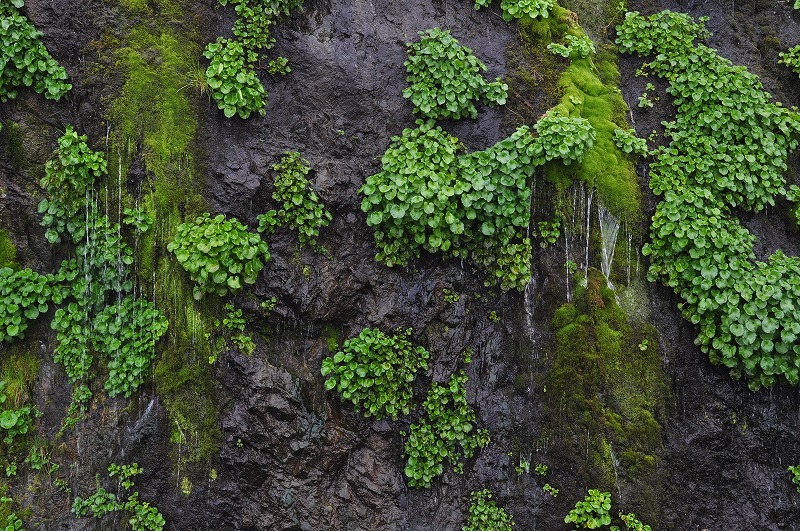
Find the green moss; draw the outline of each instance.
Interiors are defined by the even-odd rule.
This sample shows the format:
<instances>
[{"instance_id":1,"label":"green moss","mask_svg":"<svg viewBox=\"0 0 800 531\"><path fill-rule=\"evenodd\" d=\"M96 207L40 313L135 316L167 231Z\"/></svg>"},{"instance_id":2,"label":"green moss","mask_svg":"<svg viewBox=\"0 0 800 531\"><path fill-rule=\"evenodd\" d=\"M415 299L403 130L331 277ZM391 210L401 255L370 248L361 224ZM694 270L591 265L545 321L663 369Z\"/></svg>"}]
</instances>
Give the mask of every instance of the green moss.
<instances>
[{"instance_id":1,"label":"green moss","mask_svg":"<svg viewBox=\"0 0 800 531\"><path fill-rule=\"evenodd\" d=\"M174 0L152 0L148 2L125 0L122 6L131 9L144 6L151 10L147 22L122 32L120 37L104 36L103 44L120 42L111 56L116 66L125 76L120 92L109 108L109 117L114 127L113 167L118 167L120 181L127 182L127 169L132 161L140 159L151 178L142 183L142 195L134 199L144 211L155 219L153 229L141 237L137 246L137 271L140 281L167 316L170 323L166 338L161 341L155 367L156 390L162 398L172 421L179 454L190 461L206 463L218 450L221 439L214 399L215 391L208 359L211 352L204 335L210 331L210 308L194 301L188 279L165 249L177 226L187 218L192 218L207 209L202 193L202 180L194 162L194 143L197 127L197 112L183 87L201 52L194 27L182 22L181 5Z\"/></svg>"},{"instance_id":2,"label":"green moss","mask_svg":"<svg viewBox=\"0 0 800 531\"><path fill-rule=\"evenodd\" d=\"M23 407L32 394L34 384L39 371L40 361L34 350L25 342L12 344L0 360L0 379L6 382L5 392L10 402L6 402L4 407L14 409Z\"/></svg>"},{"instance_id":3,"label":"green moss","mask_svg":"<svg viewBox=\"0 0 800 531\"><path fill-rule=\"evenodd\" d=\"M0 228L0 268L5 267L16 267L16 255L17 251L16 247L9 237L7 232Z\"/></svg>"},{"instance_id":4,"label":"green moss","mask_svg":"<svg viewBox=\"0 0 800 531\"><path fill-rule=\"evenodd\" d=\"M6 141L6 154L11 165L15 170L19 170L25 165L26 159L22 127L16 122L8 121L3 128Z\"/></svg>"},{"instance_id":5,"label":"green moss","mask_svg":"<svg viewBox=\"0 0 800 531\"><path fill-rule=\"evenodd\" d=\"M615 293L606 287L605 279L599 271L591 268L585 285L577 289L572 303L563 306L554 314L555 339L553 364L545 380L548 389L546 410L549 418L567 431L562 436L569 448L559 450L575 459L585 460L588 448L589 460L583 462L585 481L609 489L614 488L618 478L635 486L640 492L640 505L635 511L654 521L659 512L657 464L662 451L662 423L666 417L665 408L669 392L662 367L657 332L650 324L629 322L624 311L617 305Z\"/></svg>"}]
</instances>

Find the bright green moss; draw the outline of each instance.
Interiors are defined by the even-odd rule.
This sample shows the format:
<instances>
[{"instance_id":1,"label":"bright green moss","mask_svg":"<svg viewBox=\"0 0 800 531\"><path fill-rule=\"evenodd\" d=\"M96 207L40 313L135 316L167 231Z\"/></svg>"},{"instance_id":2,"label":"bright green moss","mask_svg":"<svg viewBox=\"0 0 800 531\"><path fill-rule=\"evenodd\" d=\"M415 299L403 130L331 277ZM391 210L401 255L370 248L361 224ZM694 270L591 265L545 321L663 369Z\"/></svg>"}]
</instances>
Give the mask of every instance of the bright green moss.
<instances>
[{"instance_id":1,"label":"bright green moss","mask_svg":"<svg viewBox=\"0 0 800 531\"><path fill-rule=\"evenodd\" d=\"M194 140L197 128L197 112L184 87L200 53L193 27L175 20L186 20L179 3L173 0L150 0L149 6L153 15L147 22L132 28L121 37L121 44L113 53L113 60L125 76L121 91L110 107L109 117L114 127L113 168L118 168L120 181L125 183L129 164L139 156L151 178L145 181L137 204L156 221L152 230L140 237L137 254L138 278L168 317L170 324L156 359L155 373L156 387L169 413L174 433L173 441L180 445L180 452L191 461L206 462L218 451L221 436L217 422L213 383L208 362L210 347L204 338L212 321L209 308L193 301L191 286L184 273L167 252L166 247L179 224L207 210L202 194L202 183L194 162ZM134 10L144 3L137 0L122 0L123 6Z\"/></svg>"}]
</instances>

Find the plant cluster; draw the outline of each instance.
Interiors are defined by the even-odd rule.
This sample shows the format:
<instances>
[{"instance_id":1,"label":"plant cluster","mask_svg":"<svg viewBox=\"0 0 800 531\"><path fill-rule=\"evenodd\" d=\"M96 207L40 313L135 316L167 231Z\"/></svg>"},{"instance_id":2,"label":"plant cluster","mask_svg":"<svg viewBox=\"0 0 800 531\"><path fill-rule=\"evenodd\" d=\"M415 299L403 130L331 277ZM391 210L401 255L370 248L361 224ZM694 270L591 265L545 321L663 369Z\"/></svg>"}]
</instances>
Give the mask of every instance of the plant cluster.
<instances>
[{"instance_id":1,"label":"plant cluster","mask_svg":"<svg viewBox=\"0 0 800 531\"><path fill-rule=\"evenodd\" d=\"M584 59L589 57L597 51L592 39L585 35L575 35L569 34L565 37L567 45L556 43L550 43L547 47L548 50L555 54L565 58L578 59Z\"/></svg>"},{"instance_id":2,"label":"plant cluster","mask_svg":"<svg viewBox=\"0 0 800 531\"><path fill-rule=\"evenodd\" d=\"M789 466L788 471L793 474L792 481L797 487L798 492L800 493L800 465L796 465L794 466Z\"/></svg>"},{"instance_id":3,"label":"plant cluster","mask_svg":"<svg viewBox=\"0 0 800 531\"><path fill-rule=\"evenodd\" d=\"M406 465L404 471L410 487L429 487L435 477L441 475L445 461L449 461L453 466L456 473L463 473L463 460L471 458L479 448L485 447L489 442L489 434L485 429L475 430L475 412L468 403L466 397L467 374L462 370L458 373L452 375L446 384L433 383L423 404L424 415L418 422L411 425L408 439L405 445Z\"/></svg>"},{"instance_id":4,"label":"plant cluster","mask_svg":"<svg viewBox=\"0 0 800 531\"><path fill-rule=\"evenodd\" d=\"M554 8L555 0L501 0L502 15L505 21L509 21L527 16L533 19L539 17L543 19L548 17L550 10ZM478 10L491 4L491 0L475 0L475 9Z\"/></svg>"},{"instance_id":5,"label":"plant cluster","mask_svg":"<svg viewBox=\"0 0 800 531\"><path fill-rule=\"evenodd\" d=\"M140 207L135 208L125 208L123 212L123 224L133 227L138 234L142 234L148 232L154 223L154 219Z\"/></svg>"},{"instance_id":6,"label":"plant cluster","mask_svg":"<svg viewBox=\"0 0 800 531\"><path fill-rule=\"evenodd\" d=\"M595 489L590 489L584 500L577 502L575 506L568 514L563 521L568 524L572 523L579 528L588 529L598 529L611 524L611 518L610 514L611 504L611 495L607 492L601 492Z\"/></svg>"},{"instance_id":7,"label":"plant cluster","mask_svg":"<svg viewBox=\"0 0 800 531\"><path fill-rule=\"evenodd\" d=\"M131 465L125 465L121 466L113 464L108 467L109 477L119 476L119 487L127 494L127 498L123 501L115 494L106 490L98 484L96 491L87 497L76 496L73 502L72 511L78 518L90 516L100 518L110 513L121 511L128 513L128 523L132 531L162 531L166 523L158 509L147 502L139 501L139 492L129 492L134 485L132 478L142 473L141 467L135 463Z\"/></svg>"},{"instance_id":8,"label":"plant cluster","mask_svg":"<svg viewBox=\"0 0 800 531\"><path fill-rule=\"evenodd\" d=\"M793 69L796 73L800 74L800 45L798 45L785 52L781 52L778 57L780 57L778 62L787 66Z\"/></svg>"},{"instance_id":9,"label":"plant cluster","mask_svg":"<svg viewBox=\"0 0 800 531\"><path fill-rule=\"evenodd\" d=\"M683 316L698 327L699 333L695 341L714 363L724 364L735 378L745 377L752 389L771 385L780 377L795 385L800 379L800 323L795 310L800 307L800 259L775 252L767 262L754 262L754 237L733 215L734 209L757 212L775 203L775 197L788 195L785 176L788 152L796 148L800 134L800 115L772 102L756 76L718 56L716 50L693 41L708 34L703 26L685 15L665 12L648 17L629 12L619 29L617 42L623 52L656 55L648 68L671 83L667 90L673 97L678 116L666 125L665 134L672 142L654 151L650 185L654 193L662 197L652 221L650 242L642 251L652 259L647 278L660 279L680 296Z\"/></svg>"},{"instance_id":10,"label":"plant cluster","mask_svg":"<svg viewBox=\"0 0 800 531\"><path fill-rule=\"evenodd\" d=\"M465 117L476 118L478 113L474 103L481 100L500 105L506 104L508 86L498 78L493 82L487 82L482 75L488 68L472 54L472 50L463 46L446 30L435 28L419 33L420 41L407 44L408 57L405 63L408 86L403 92L403 96L411 100L414 105L414 112L428 119L459 119Z\"/></svg>"},{"instance_id":11,"label":"plant cluster","mask_svg":"<svg viewBox=\"0 0 800 531\"><path fill-rule=\"evenodd\" d=\"M220 37L214 42L207 45L203 55L211 61L206 71L206 80L212 96L218 106L228 118L238 115L245 120L254 112L265 115L267 93L256 72L261 52L270 49L274 46L274 39L270 37L269 29L281 15L286 15L302 5L302 0L230 0L234 6L238 17L233 27L233 38ZM270 74L284 74L290 71L285 58L277 58L270 62L267 69ZM228 4L229 0L218 0L223 7Z\"/></svg>"},{"instance_id":12,"label":"plant cluster","mask_svg":"<svg viewBox=\"0 0 800 531\"><path fill-rule=\"evenodd\" d=\"M259 224L259 231L270 233L276 224L287 225L298 231L300 243L316 248L320 229L328 225L332 219L330 212L325 209L319 197L312 188L310 182L306 176L310 170L309 162L297 152L287 152L282 157L280 161L273 166L273 170L277 171L274 183L275 189L272 195L273 199L281 204L281 208L277 211L273 210L258 216Z\"/></svg>"},{"instance_id":13,"label":"plant cluster","mask_svg":"<svg viewBox=\"0 0 800 531\"><path fill-rule=\"evenodd\" d=\"M547 114L534 126L538 136L534 137L527 126L520 127L508 138L482 151L464 154L458 140L431 121L418 120L416 129L406 128L400 136L394 137L382 160L382 171L367 178L360 191L365 196L361 209L367 213L367 224L374 228L378 253L375 258L389 266L406 264L423 250L457 258L468 258L489 271L492 278L487 284L498 282L504 290L514 287L522 290L530 278L531 243L527 235L530 219L530 180L536 167L557 158L567 163L580 160L594 140L594 132L587 120Z\"/></svg>"},{"instance_id":14,"label":"plant cluster","mask_svg":"<svg viewBox=\"0 0 800 531\"><path fill-rule=\"evenodd\" d=\"M39 203L38 210L43 216L41 224L47 229L45 235L50 243L62 242L62 237L69 235L71 241L77 244L86 237L86 210L92 185L98 179L106 174L107 167L105 158L102 153L92 151L87 143L87 137L74 131L71 126L67 126L65 133L58 139L58 147L53 157L45 164L45 176L40 180L47 197Z\"/></svg>"},{"instance_id":15,"label":"plant cluster","mask_svg":"<svg viewBox=\"0 0 800 531\"><path fill-rule=\"evenodd\" d=\"M18 88L23 86L30 87L50 100L59 100L73 87L66 82L67 73L48 52L41 40L42 35L27 18L21 15L17 9L24 7L24 0L7 0L0 4L0 66L0 103L16 98Z\"/></svg>"},{"instance_id":16,"label":"plant cluster","mask_svg":"<svg viewBox=\"0 0 800 531\"><path fill-rule=\"evenodd\" d=\"M247 322L242 315L242 310L236 308L230 303L225 303L226 316L221 320L215 320L214 326L217 330L221 329L225 338L230 340L240 351L251 356L255 349L255 345L251 337L243 333ZM215 361L215 356L212 356L211 362Z\"/></svg>"},{"instance_id":17,"label":"plant cluster","mask_svg":"<svg viewBox=\"0 0 800 531\"><path fill-rule=\"evenodd\" d=\"M560 235L560 231L561 219L557 217L554 221L537 221L535 234L540 240L540 247L544 248L555 243L558 239Z\"/></svg>"},{"instance_id":18,"label":"plant cluster","mask_svg":"<svg viewBox=\"0 0 800 531\"><path fill-rule=\"evenodd\" d=\"M24 406L17 409L0 409L0 427L3 431L3 443L7 445L11 445L17 436L27 434L31 426L34 410L31 406ZM7 385L6 381L0 381L0 404L4 404L8 398L5 390Z\"/></svg>"},{"instance_id":19,"label":"plant cluster","mask_svg":"<svg viewBox=\"0 0 800 531\"><path fill-rule=\"evenodd\" d=\"M466 524L462 527L462 531L511 531L514 524L512 516L506 513L504 509L498 506L492 498L493 494L488 488L470 493L471 503Z\"/></svg>"},{"instance_id":20,"label":"plant cluster","mask_svg":"<svg viewBox=\"0 0 800 531\"><path fill-rule=\"evenodd\" d=\"M618 148L627 154L633 153L642 156L646 156L649 152L646 139L638 137L633 129L615 129L613 135L614 142Z\"/></svg>"},{"instance_id":21,"label":"plant cluster","mask_svg":"<svg viewBox=\"0 0 800 531\"><path fill-rule=\"evenodd\" d=\"M0 270L0 341L10 341L17 338L23 338L29 321L35 320L39 315L48 312L48 304L52 295L51 283L54 281L52 275L41 275L29 269L16 270L6 267Z\"/></svg>"},{"instance_id":22,"label":"plant cluster","mask_svg":"<svg viewBox=\"0 0 800 531\"><path fill-rule=\"evenodd\" d=\"M336 354L323 360L321 371L323 376L328 376L325 385L326 390L335 389L345 399L350 401L367 416L386 417L396 419L399 414L409 414L413 396L412 383L418 370L428 368L429 351L420 346L413 346L409 339L412 329L398 330L397 334L387 335L378 329L365 328L357 337L348 339Z\"/></svg>"},{"instance_id":23,"label":"plant cluster","mask_svg":"<svg viewBox=\"0 0 800 531\"><path fill-rule=\"evenodd\" d=\"M128 295L115 305L108 305L94 318L92 329L92 341L95 348L100 351L105 352L108 358L108 377L105 383L105 388L111 398L121 393L127 398L143 383L155 354L155 343L166 331L168 324L166 317L151 302Z\"/></svg>"},{"instance_id":24,"label":"plant cluster","mask_svg":"<svg viewBox=\"0 0 800 531\"><path fill-rule=\"evenodd\" d=\"M168 251L174 253L179 263L188 273L195 285L193 293L195 299L200 300L205 293L215 293L221 296L240 290L244 284L254 284L261 269L270 258L267 244L256 234L252 233L236 219L228 219L221 214L212 218L209 213L204 213L193 221L179 225L172 242L167 245Z\"/></svg>"}]
</instances>

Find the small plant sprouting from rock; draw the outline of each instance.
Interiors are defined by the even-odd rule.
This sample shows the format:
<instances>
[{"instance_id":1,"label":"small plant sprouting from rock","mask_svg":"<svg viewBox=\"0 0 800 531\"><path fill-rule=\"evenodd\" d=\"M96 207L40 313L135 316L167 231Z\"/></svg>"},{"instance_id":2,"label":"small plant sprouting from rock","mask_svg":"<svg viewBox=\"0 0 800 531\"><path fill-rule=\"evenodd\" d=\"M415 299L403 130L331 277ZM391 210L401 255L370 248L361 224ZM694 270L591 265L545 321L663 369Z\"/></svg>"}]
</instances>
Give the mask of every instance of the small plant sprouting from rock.
<instances>
[{"instance_id":1,"label":"small plant sprouting from rock","mask_svg":"<svg viewBox=\"0 0 800 531\"><path fill-rule=\"evenodd\" d=\"M108 468L109 477L119 477L119 487L128 495L124 501L111 492L100 486L99 475L97 479L97 488L95 492L86 498L77 495L73 502L72 511L78 518L90 516L97 518L101 518L110 513L124 510L129 516L128 523L133 531L162 531L166 523L158 509L147 502L140 501L138 492L130 492L134 485L133 477L142 473L142 469L137 463L130 465L121 465L111 464Z\"/></svg>"},{"instance_id":2,"label":"small plant sprouting from rock","mask_svg":"<svg viewBox=\"0 0 800 531\"><path fill-rule=\"evenodd\" d=\"M601 492L596 489L590 489L584 500L577 502L575 506L565 518L564 522L568 524L572 523L579 528L586 529L598 529L611 524L611 518L610 514L611 506L611 495L607 492Z\"/></svg>"},{"instance_id":3,"label":"small plant sprouting from rock","mask_svg":"<svg viewBox=\"0 0 800 531\"><path fill-rule=\"evenodd\" d=\"M533 19L539 17L543 19L549 17L549 12L554 6L554 0L501 0L502 15L504 20L509 21L527 16ZM476 10L487 7L491 4L491 0L475 0L474 6Z\"/></svg>"},{"instance_id":4,"label":"small plant sprouting from rock","mask_svg":"<svg viewBox=\"0 0 800 531\"><path fill-rule=\"evenodd\" d=\"M399 414L409 414L413 394L411 385L419 369L428 369L429 352L421 346L413 346L409 338L412 330L399 331L393 335L387 335L378 329L365 328L357 337L346 340L342 349L333 356L323 360L321 371L323 376L328 376L325 385L326 390L336 389L341 397L350 401L367 416L396 419Z\"/></svg>"},{"instance_id":5,"label":"small plant sprouting from rock","mask_svg":"<svg viewBox=\"0 0 800 531\"><path fill-rule=\"evenodd\" d=\"M471 493L471 503L466 524L462 527L462 531L511 531L514 524L512 516L507 513L502 507L499 507L493 499L493 494L489 488Z\"/></svg>"},{"instance_id":6,"label":"small plant sprouting from rock","mask_svg":"<svg viewBox=\"0 0 800 531\"><path fill-rule=\"evenodd\" d=\"M325 250L318 245L317 240L321 228L328 226L333 217L325 208L316 192L312 189L310 181L306 177L310 170L309 162L301 156L299 152L287 152L282 157L280 161L273 166L276 173L274 184L275 190L271 197L281 205L279 210L272 210L258 216L259 224L259 231L266 234L271 234L276 225L287 225L298 232L299 239L301 244L310 246L316 250Z\"/></svg>"},{"instance_id":7,"label":"small plant sprouting from rock","mask_svg":"<svg viewBox=\"0 0 800 531\"><path fill-rule=\"evenodd\" d=\"M800 493L800 465L797 465L788 467L788 471L793 474L792 481L796 486L799 493Z\"/></svg>"},{"instance_id":8,"label":"small plant sprouting from rock","mask_svg":"<svg viewBox=\"0 0 800 531\"><path fill-rule=\"evenodd\" d=\"M584 35L577 36L575 35L566 35L567 45L556 43L550 43L547 47L548 50L555 54L565 58L580 59L584 59L589 57L597 51L594 43L588 36Z\"/></svg>"},{"instance_id":9,"label":"small plant sprouting from rock","mask_svg":"<svg viewBox=\"0 0 800 531\"><path fill-rule=\"evenodd\" d=\"M781 52L779 55L780 58L778 62L792 68L796 73L800 74L800 45L798 45L785 52Z\"/></svg>"}]
</instances>

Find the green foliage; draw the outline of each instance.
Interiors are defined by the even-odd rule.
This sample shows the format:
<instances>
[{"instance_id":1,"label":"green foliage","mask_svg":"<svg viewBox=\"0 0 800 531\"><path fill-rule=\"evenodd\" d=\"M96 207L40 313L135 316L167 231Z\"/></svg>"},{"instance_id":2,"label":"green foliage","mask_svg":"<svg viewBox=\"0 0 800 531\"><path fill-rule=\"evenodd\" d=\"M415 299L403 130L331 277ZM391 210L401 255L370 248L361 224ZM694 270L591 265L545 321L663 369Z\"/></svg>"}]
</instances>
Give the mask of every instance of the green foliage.
<instances>
[{"instance_id":1,"label":"green foliage","mask_svg":"<svg viewBox=\"0 0 800 531\"><path fill-rule=\"evenodd\" d=\"M486 66L475 57L470 49L462 46L448 31L434 28L419 33L421 39L417 42L407 44L408 58L404 63L407 71L407 81L409 85L403 92L403 96L411 100L414 105L414 112L430 119L459 119L463 117L476 118L478 113L474 103L481 100L501 105L505 104L508 86L499 79L490 83L483 78L482 73L487 70Z\"/></svg>"},{"instance_id":2,"label":"green foliage","mask_svg":"<svg viewBox=\"0 0 800 531\"><path fill-rule=\"evenodd\" d=\"M472 492L471 497L471 503L466 524L462 527L462 531L510 531L514 525L512 516L508 514L492 500L493 495L490 489L483 489L483 490Z\"/></svg>"},{"instance_id":3,"label":"green foliage","mask_svg":"<svg viewBox=\"0 0 800 531\"><path fill-rule=\"evenodd\" d=\"M785 52L781 52L779 55L780 58L778 62L787 66L793 69L796 73L800 74L800 45L798 45Z\"/></svg>"},{"instance_id":4,"label":"green foliage","mask_svg":"<svg viewBox=\"0 0 800 531\"><path fill-rule=\"evenodd\" d=\"M795 466L788 466L788 470L793 476L792 481L797 487L798 492L800 493L800 464Z\"/></svg>"},{"instance_id":5,"label":"green foliage","mask_svg":"<svg viewBox=\"0 0 800 531\"><path fill-rule=\"evenodd\" d=\"M794 9L800 9L800 0L795 0L794 5Z\"/></svg>"},{"instance_id":6,"label":"green foliage","mask_svg":"<svg viewBox=\"0 0 800 531\"><path fill-rule=\"evenodd\" d=\"M650 185L656 195L662 196L651 225L652 242L644 247L643 254L650 256L649 280L659 279L682 297L681 313L700 329L695 341L714 363L724 364L735 378L745 377L752 389L772 385L780 376L792 384L798 383L800 321L795 309L800 307L800 259L777 252L765 263L754 261L754 238L732 214L733 209L757 212L775 204L775 196L787 196L785 173L788 152L798 146L800 115L772 102L756 76L718 56L715 50L704 45L694 45L694 40L708 35L704 27L687 16L666 11L647 18L630 12L618 30L621 51L656 56L648 68L671 83L668 90L678 111L675 121L666 123L665 134L672 142L655 150Z\"/></svg>"},{"instance_id":7,"label":"green foliage","mask_svg":"<svg viewBox=\"0 0 800 531\"><path fill-rule=\"evenodd\" d=\"M26 406L16 409L0 409L0 428L2 428L3 439L3 443L10 446L18 436L27 434L31 426L34 409L30 406ZM0 383L0 404L4 404L7 400L6 388L7 384L3 379Z\"/></svg>"},{"instance_id":8,"label":"green foliage","mask_svg":"<svg viewBox=\"0 0 800 531\"><path fill-rule=\"evenodd\" d=\"M355 338L348 339L336 354L323 360L321 371L323 376L328 376L325 385L326 390L335 389L343 398L352 402L359 409L363 408L365 416L388 417L395 419L400 413L408 414L413 396L412 383L418 370L428 368L429 353L422 346L413 346L409 339L412 330L408 329L389 336L377 329L366 328Z\"/></svg>"},{"instance_id":9,"label":"green foliage","mask_svg":"<svg viewBox=\"0 0 800 531\"><path fill-rule=\"evenodd\" d=\"M633 531L652 531L651 526L644 524L636 518L635 514L631 513L626 515L621 513L618 515L624 524L626 529L629 529ZM611 526L610 531L618 531L618 528L615 526Z\"/></svg>"},{"instance_id":10,"label":"green foliage","mask_svg":"<svg viewBox=\"0 0 800 531\"><path fill-rule=\"evenodd\" d=\"M122 222L126 225L132 226L138 234L143 234L150 230L154 222L154 218L141 208L125 208L123 212L124 216Z\"/></svg>"},{"instance_id":11,"label":"green foliage","mask_svg":"<svg viewBox=\"0 0 800 531\"><path fill-rule=\"evenodd\" d=\"M575 35L569 34L565 37L567 42L567 46L557 43L552 43L547 46L548 50L557 55L567 58L575 58L584 59L589 57L596 52L596 47L592 40L587 35Z\"/></svg>"},{"instance_id":12,"label":"green foliage","mask_svg":"<svg viewBox=\"0 0 800 531\"><path fill-rule=\"evenodd\" d=\"M145 377L149 374L151 362L155 355L155 342L166 332L168 324L166 317L149 301L135 298L129 295L116 305L107 305L94 319L92 329L92 339L94 347L107 355L109 375L104 386L111 398L122 393L127 399L143 382Z\"/></svg>"},{"instance_id":13,"label":"green foliage","mask_svg":"<svg viewBox=\"0 0 800 531\"><path fill-rule=\"evenodd\" d=\"M593 130L586 120L546 115L534 126L539 135L535 138L524 125L508 138L483 151L462 155L459 141L431 121L417 120L417 128L404 130L401 136L394 137L382 160L382 171L367 178L360 191L365 197L361 204L369 226L374 227L378 252L376 259L390 266L407 264L409 259L420 256L420 250L443 253L456 258L469 258L486 268L503 289L524 288L530 278L531 245L527 235L530 218L529 204L530 194L529 181L536 167L556 158L569 162L579 160L594 140Z\"/></svg>"},{"instance_id":14,"label":"green foliage","mask_svg":"<svg viewBox=\"0 0 800 531\"><path fill-rule=\"evenodd\" d=\"M226 303L225 308L227 315L221 320L215 320L215 328L223 330L223 334L225 338L233 342L240 351L251 356L255 349L255 345L251 337L247 336L244 332L246 322L242 315L242 309L236 309L231 303Z\"/></svg>"},{"instance_id":15,"label":"green foliage","mask_svg":"<svg viewBox=\"0 0 800 531\"><path fill-rule=\"evenodd\" d=\"M208 44L203 55L211 61L206 71L207 82L214 100L228 119L237 114L245 120L254 112L265 115L267 94L256 72L261 51L274 47L274 39L270 37L269 29L277 20L281 14L287 15L294 9L301 7L303 0L229 0L234 5L238 17L233 26L233 39L220 37L213 43ZM279 56L268 64L267 69L270 74L284 74L291 71L285 58ZM221 5L228 5L228 0L219 0Z\"/></svg>"},{"instance_id":16,"label":"green foliage","mask_svg":"<svg viewBox=\"0 0 800 531\"><path fill-rule=\"evenodd\" d=\"M637 137L635 131L632 129L616 129L614 132L614 141L619 149L628 154L634 153L638 155L644 156L648 154L647 139Z\"/></svg>"},{"instance_id":17,"label":"green foliage","mask_svg":"<svg viewBox=\"0 0 800 531\"><path fill-rule=\"evenodd\" d=\"M96 491L87 497L76 496L73 502L72 511L79 518L88 516L99 518L114 512L123 511L129 514L128 523L132 531L162 531L166 524L165 520L156 507L151 506L148 502L139 502L139 492L128 492L135 485L131 478L142 473L142 469L137 463L131 465L121 465L112 464L108 467L109 477L119 476L119 486L127 494L127 498L123 500L99 485L99 478L97 479L98 485Z\"/></svg>"},{"instance_id":18,"label":"green foliage","mask_svg":"<svg viewBox=\"0 0 800 531\"><path fill-rule=\"evenodd\" d=\"M65 133L58 139L58 147L53 156L45 165L45 175L40 182L48 198L39 202L38 209L43 215L42 224L46 229L46 237L50 243L62 242L62 237L68 234L73 243L78 243L86 237L86 206L94 181L106 174L106 162L103 153L92 151L87 144L87 137L76 133L71 126L67 126Z\"/></svg>"},{"instance_id":19,"label":"green foliage","mask_svg":"<svg viewBox=\"0 0 800 531\"><path fill-rule=\"evenodd\" d=\"M17 338L23 338L28 327L28 322L36 319L39 315L47 312L52 293L51 284L53 280L52 275L41 275L29 269L15 271L5 266L0 271L0 341L11 341Z\"/></svg>"},{"instance_id":20,"label":"green foliage","mask_svg":"<svg viewBox=\"0 0 800 531\"><path fill-rule=\"evenodd\" d=\"M571 523L582 529L598 529L611 523L611 517L609 513L611 508L611 495L607 492L601 492L595 489L590 489L584 501L577 502L575 506L565 518L564 522L568 524Z\"/></svg>"},{"instance_id":21,"label":"green foliage","mask_svg":"<svg viewBox=\"0 0 800 531\"><path fill-rule=\"evenodd\" d=\"M503 12L502 16L506 21L510 21L514 19L519 19L526 16L532 19L539 17L543 19L548 17L550 11L555 5L554 0L501 0L501 8ZM476 0L475 5L476 9L487 6L491 3L490 0Z\"/></svg>"},{"instance_id":22,"label":"green foliage","mask_svg":"<svg viewBox=\"0 0 800 531\"><path fill-rule=\"evenodd\" d=\"M560 235L560 230L561 220L559 216L553 221L537 221L535 234L540 240L540 247L544 248L555 243Z\"/></svg>"},{"instance_id":23,"label":"green foliage","mask_svg":"<svg viewBox=\"0 0 800 531\"><path fill-rule=\"evenodd\" d=\"M173 241L167 245L167 250L175 254L177 260L196 284L194 288L194 298L198 300L206 293L215 293L221 296L241 290L243 284L254 284L259 273L270 256L267 245L258 235L251 233L237 219L227 219L221 214L213 218L207 212L196 218L194 222L181 224L177 229Z\"/></svg>"},{"instance_id":24,"label":"green foliage","mask_svg":"<svg viewBox=\"0 0 800 531\"><path fill-rule=\"evenodd\" d=\"M311 188L311 184L306 176L310 170L309 162L302 158L299 152L287 152L272 168L277 172L274 183L275 189L271 197L282 205L278 211L273 210L258 216L259 222L259 232L271 233L276 224L287 225L298 231L300 243L311 247L318 248L317 241L320 229L328 225L332 219L330 212L326 210L315 191Z\"/></svg>"},{"instance_id":25,"label":"green foliage","mask_svg":"<svg viewBox=\"0 0 800 531\"><path fill-rule=\"evenodd\" d=\"M21 15L17 10L25 5L23 0L15 0L0 4L0 73L0 103L16 98L18 88L24 86L31 87L49 99L58 100L73 87L66 82L67 73L48 52L41 40L42 33L38 32L28 19Z\"/></svg>"},{"instance_id":26,"label":"green foliage","mask_svg":"<svg viewBox=\"0 0 800 531\"><path fill-rule=\"evenodd\" d=\"M467 375L462 369L459 373L453 374L446 384L433 383L423 404L424 415L418 422L411 425L409 437L405 445L406 465L404 470L409 486L428 488L435 477L442 474L445 461L449 461L453 466L456 473L463 473L463 460L471 458L479 448L485 447L489 442L489 434L485 429L474 430L476 415L466 398Z\"/></svg>"},{"instance_id":27,"label":"green foliage","mask_svg":"<svg viewBox=\"0 0 800 531\"><path fill-rule=\"evenodd\" d=\"M556 488L552 486L548 483L545 483L542 488L544 492L548 493L553 498L557 497L559 493L559 489Z\"/></svg>"},{"instance_id":28,"label":"green foliage","mask_svg":"<svg viewBox=\"0 0 800 531\"><path fill-rule=\"evenodd\" d=\"M545 477L549 471L549 467L544 464L540 463L535 466L534 470L536 474Z\"/></svg>"},{"instance_id":29,"label":"green foliage","mask_svg":"<svg viewBox=\"0 0 800 531\"><path fill-rule=\"evenodd\" d=\"M461 299L458 293L445 287L443 291L444 299L448 304L454 304L456 303Z\"/></svg>"},{"instance_id":30,"label":"green foliage","mask_svg":"<svg viewBox=\"0 0 800 531\"><path fill-rule=\"evenodd\" d=\"M0 228L0 268L13 267L16 262L16 255L17 251L16 247L6 231Z\"/></svg>"}]
</instances>

